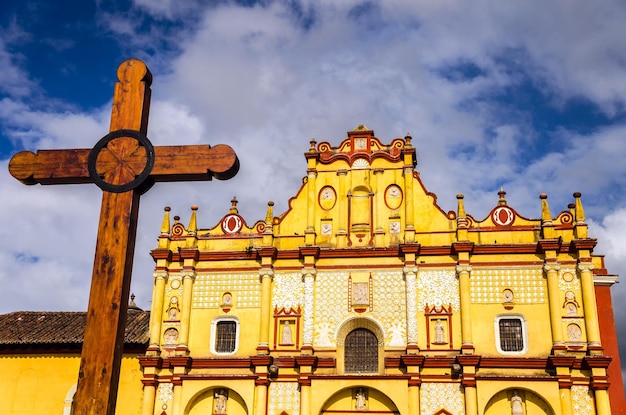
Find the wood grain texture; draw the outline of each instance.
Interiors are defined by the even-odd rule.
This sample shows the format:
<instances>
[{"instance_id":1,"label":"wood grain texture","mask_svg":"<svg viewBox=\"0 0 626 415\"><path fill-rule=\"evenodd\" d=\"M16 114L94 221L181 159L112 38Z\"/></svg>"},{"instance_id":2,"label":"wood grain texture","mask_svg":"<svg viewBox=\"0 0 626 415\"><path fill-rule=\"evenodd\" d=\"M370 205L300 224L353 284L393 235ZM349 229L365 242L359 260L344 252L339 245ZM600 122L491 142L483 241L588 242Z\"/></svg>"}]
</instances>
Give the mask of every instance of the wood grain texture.
<instances>
[{"instance_id":1,"label":"wood grain texture","mask_svg":"<svg viewBox=\"0 0 626 415\"><path fill-rule=\"evenodd\" d=\"M105 190L103 193L83 347L73 413L77 415L113 415L115 411L136 235L140 192L139 188L116 193ZM220 144L213 147L206 145L182 146L163 146L154 148L155 161L149 179L155 182L222 179L229 179L237 173L239 164L236 154L229 146ZM91 149L21 151L14 155L9 164L9 171L18 180L27 185L40 184L44 185L86 183L92 182L87 165ZM146 136L150 103L152 75L143 62L131 58L120 65L117 72L119 81L115 86L110 131L135 130ZM123 185L131 182L145 169L148 151L134 138L122 136L113 139L98 153L95 163L97 176L109 185Z\"/></svg>"}]
</instances>

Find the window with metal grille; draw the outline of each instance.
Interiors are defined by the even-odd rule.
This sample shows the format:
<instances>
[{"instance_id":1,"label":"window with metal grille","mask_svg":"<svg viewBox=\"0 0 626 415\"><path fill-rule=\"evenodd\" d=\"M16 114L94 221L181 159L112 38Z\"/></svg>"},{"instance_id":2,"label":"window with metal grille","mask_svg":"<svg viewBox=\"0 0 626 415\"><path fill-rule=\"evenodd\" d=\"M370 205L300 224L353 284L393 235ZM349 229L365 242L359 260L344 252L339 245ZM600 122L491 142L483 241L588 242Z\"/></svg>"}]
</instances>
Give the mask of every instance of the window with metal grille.
<instances>
[{"instance_id":1,"label":"window with metal grille","mask_svg":"<svg viewBox=\"0 0 626 415\"><path fill-rule=\"evenodd\" d=\"M216 326L215 345L215 351L218 353L230 353L234 352L236 347L237 331L237 325L235 321L219 321Z\"/></svg>"},{"instance_id":2,"label":"window with metal grille","mask_svg":"<svg viewBox=\"0 0 626 415\"><path fill-rule=\"evenodd\" d=\"M501 351L506 352L520 352L524 350L524 343L523 324L520 318L501 318L498 323L499 327L499 338Z\"/></svg>"},{"instance_id":3,"label":"window with metal grille","mask_svg":"<svg viewBox=\"0 0 626 415\"><path fill-rule=\"evenodd\" d=\"M378 340L374 333L369 330L362 328L357 328L349 333L346 337L344 345L345 351L345 373L373 373L378 372Z\"/></svg>"}]
</instances>

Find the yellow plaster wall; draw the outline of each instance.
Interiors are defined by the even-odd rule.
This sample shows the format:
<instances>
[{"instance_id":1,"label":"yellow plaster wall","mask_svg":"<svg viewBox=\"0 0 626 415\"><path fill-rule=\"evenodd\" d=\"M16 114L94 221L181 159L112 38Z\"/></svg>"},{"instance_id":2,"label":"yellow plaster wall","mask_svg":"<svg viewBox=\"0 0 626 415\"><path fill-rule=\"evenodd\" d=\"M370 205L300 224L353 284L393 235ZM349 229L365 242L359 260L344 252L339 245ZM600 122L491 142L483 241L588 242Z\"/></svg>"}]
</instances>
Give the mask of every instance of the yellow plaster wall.
<instances>
[{"instance_id":1,"label":"yellow plaster wall","mask_svg":"<svg viewBox=\"0 0 626 415\"><path fill-rule=\"evenodd\" d=\"M486 356L504 356L498 352L496 346L496 332L494 324L496 317L504 315L523 316L526 320L527 336L525 340L528 346L527 352L523 354L509 353L503 355L506 356L543 357L549 355L552 347L551 330L548 305L547 301L543 304L523 304L515 305L513 309L507 310L500 304L472 304L471 310L472 316L477 318L472 318L472 332L481 334L474 337L474 345L477 353Z\"/></svg>"},{"instance_id":2,"label":"yellow plaster wall","mask_svg":"<svg viewBox=\"0 0 626 415\"><path fill-rule=\"evenodd\" d=\"M5 415L30 415L35 414L60 415L64 414L65 400L69 392L76 385L80 360L79 355L34 355L4 356L0 357L0 414ZM121 415L136 415L141 413L142 389L140 366L138 360L133 356L124 356L122 362L116 414Z\"/></svg>"}]
</instances>

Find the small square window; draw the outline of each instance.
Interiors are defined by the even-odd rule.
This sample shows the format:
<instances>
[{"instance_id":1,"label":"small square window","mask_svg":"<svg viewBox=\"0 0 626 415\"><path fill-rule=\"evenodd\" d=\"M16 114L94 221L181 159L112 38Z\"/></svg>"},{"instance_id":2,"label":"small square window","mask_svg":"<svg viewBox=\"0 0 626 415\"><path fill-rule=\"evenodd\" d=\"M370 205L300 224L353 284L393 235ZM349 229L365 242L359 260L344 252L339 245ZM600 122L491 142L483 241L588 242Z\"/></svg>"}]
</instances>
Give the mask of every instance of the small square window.
<instances>
[{"instance_id":1,"label":"small square window","mask_svg":"<svg viewBox=\"0 0 626 415\"><path fill-rule=\"evenodd\" d=\"M503 315L496 318L495 324L496 334L496 345L499 352L505 354L524 354L527 349L527 345L525 319L520 316Z\"/></svg>"},{"instance_id":2,"label":"small square window","mask_svg":"<svg viewBox=\"0 0 626 415\"><path fill-rule=\"evenodd\" d=\"M230 319L218 319L213 321L211 333L211 352L215 354L231 354L235 353L238 347L239 324L238 320L229 318Z\"/></svg>"}]
</instances>

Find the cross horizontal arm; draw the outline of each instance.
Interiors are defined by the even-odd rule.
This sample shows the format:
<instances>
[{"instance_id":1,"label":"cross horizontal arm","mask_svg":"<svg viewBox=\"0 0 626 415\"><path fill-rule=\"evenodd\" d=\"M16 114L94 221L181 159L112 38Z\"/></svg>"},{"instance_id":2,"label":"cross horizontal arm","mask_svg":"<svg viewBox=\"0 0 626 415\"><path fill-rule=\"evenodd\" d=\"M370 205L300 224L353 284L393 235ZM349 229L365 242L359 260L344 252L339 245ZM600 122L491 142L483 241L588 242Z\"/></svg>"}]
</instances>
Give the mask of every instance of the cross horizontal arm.
<instances>
[{"instance_id":1,"label":"cross horizontal arm","mask_svg":"<svg viewBox=\"0 0 626 415\"><path fill-rule=\"evenodd\" d=\"M212 176L220 180L226 180L235 176L239 169L239 161L234 150L228 145L220 144L213 147L205 145L165 146L155 147L155 164L150 177L157 181L193 181L210 180Z\"/></svg>"},{"instance_id":2,"label":"cross horizontal arm","mask_svg":"<svg viewBox=\"0 0 626 415\"><path fill-rule=\"evenodd\" d=\"M74 149L72 150L39 150L35 153L28 151L22 151L14 155L9 162L9 171L12 176L21 182L28 185L41 184L64 184L87 183L92 182L89 175L87 161L91 149Z\"/></svg>"},{"instance_id":3,"label":"cross horizontal arm","mask_svg":"<svg viewBox=\"0 0 626 415\"><path fill-rule=\"evenodd\" d=\"M231 146L220 144L213 147L209 145L177 146L163 146L155 147L155 163L150 177L156 182L171 181L196 181L209 180L213 177L222 180L230 179L238 172L239 164L236 154ZM92 182L87 165L90 149L75 149L73 150L39 150L35 153L28 151L23 151L14 155L9 164L9 170L12 176L23 183L29 185L40 184L45 185L87 183ZM105 172L119 164L118 157L104 150L102 155L98 159L97 168L98 172ZM145 154L137 152L125 159L124 163L140 172L145 162Z\"/></svg>"}]
</instances>

